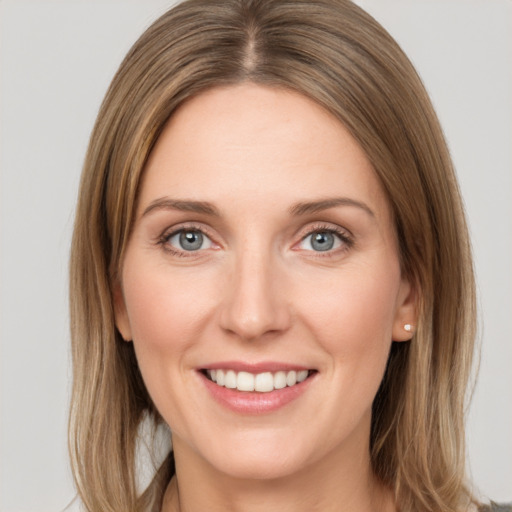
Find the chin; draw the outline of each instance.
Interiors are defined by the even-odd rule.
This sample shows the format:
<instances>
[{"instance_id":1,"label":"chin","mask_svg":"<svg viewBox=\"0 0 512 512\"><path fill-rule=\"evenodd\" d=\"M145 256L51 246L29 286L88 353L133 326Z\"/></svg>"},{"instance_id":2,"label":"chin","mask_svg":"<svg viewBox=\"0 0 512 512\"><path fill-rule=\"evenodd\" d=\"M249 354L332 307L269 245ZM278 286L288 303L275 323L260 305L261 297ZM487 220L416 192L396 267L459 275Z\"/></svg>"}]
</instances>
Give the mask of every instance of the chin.
<instances>
[{"instance_id":1,"label":"chin","mask_svg":"<svg viewBox=\"0 0 512 512\"><path fill-rule=\"evenodd\" d=\"M216 469L230 477L243 480L276 480L285 478L297 473L298 469L303 467L303 464L294 463L289 459L278 457L258 457L243 459L239 457L220 462Z\"/></svg>"},{"instance_id":2,"label":"chin","mask_svg":"<svg viewBox=\"0 0 512 512\"><path fill-rule=\"evenodd\" d=\"M245 480L273 480L285 478L297 473L311 464L315 458L309 447L303 445L298 436L289 435L287 440L277 437L269 439L266 435L264 439L241 440L227 444L216 443L216 449L203 452L212 467L230 477Z\"/></svg>"}]
</instances>

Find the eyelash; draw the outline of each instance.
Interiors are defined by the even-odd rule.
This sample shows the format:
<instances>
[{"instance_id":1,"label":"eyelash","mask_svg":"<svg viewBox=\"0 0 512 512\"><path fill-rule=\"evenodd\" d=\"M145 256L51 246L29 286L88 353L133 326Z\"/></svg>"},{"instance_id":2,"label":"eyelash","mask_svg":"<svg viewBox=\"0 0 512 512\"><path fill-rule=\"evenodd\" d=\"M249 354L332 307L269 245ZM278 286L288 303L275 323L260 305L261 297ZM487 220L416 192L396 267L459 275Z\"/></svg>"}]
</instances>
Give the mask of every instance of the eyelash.
<instances>
[{"instance_id":1,"label":"eyelash","mask_svg":"<svg viewBox=\"0 0 512 512\"><path fill-rule=\"evenodd\" d=\"M182 251L175 248L169 243L172 237L184 231L199 232L205 236L210 240L212 239L205 227L193 224L187 224L179 226L178 228L173 228L172 231L166 231L158 238L157 243L159 245L167 252L174 256L183 257L194 257L199 251Z\"/></svg>"},{"instance_id":2,"label":"eyelash","mask_svg":"<svg viewBox=\"0 0 512 512\"><path fill-rule=\"evenodd\" d=\"M309 237L317 233L327 233L334 234L341 242L341 247L323 252L321 251L307 251L312 253L319 258L328 258L336 256L351 249L354 245L354 240L352 236L348 231L337 226L333 226L332 224L326 224L320 223L308 227L306 232L300 239L300 244Z\"/></svg>"},{"instance_id":3,"label":"eyelash","mask_svg":"<svg viewBox=\"0 0 512 512\"><path fill-rule=\"evenodd\" d=\"M341 242L341 247L332 250L320 251L306 251L313 253L315 257L324 258L332 257L348 250L353 247L354 243L353 237L345 230L330 224L318 224L310 226L300 239L300 240L295 246L303 242L309 237L317 233L327 233L334 234ZM184 231L196 231L201 233L214 243L212 237L204 226L193 224L186 224L172 229L172 231L165 231L158 237L157 242L164 250L174 256L183 257L193 257L201 250L193 251L182 251L175 248L169 244L170 239L175 236Z\"/></svg>"}]
</instances>

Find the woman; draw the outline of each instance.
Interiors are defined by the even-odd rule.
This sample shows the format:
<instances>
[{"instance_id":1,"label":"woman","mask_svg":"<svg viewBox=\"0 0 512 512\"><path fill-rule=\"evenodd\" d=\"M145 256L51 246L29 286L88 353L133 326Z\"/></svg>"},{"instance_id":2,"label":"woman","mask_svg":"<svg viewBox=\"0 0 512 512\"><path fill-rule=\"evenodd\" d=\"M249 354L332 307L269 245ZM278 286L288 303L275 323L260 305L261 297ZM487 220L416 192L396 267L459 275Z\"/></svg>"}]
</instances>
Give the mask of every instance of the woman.
<instances>
[{"instance_id":1,"label":"woman","mask_svg":"<svg viewBox=\"0 0 512 512\"><path fill-rule=\"evenodd\" d=\"M475 306L471 257L461 200L442 132L420 80L395 42L373 19L347 0L186 1L162 16L135 44L116 75L99 114L84 167L72 249L71 288L74 382L70 437L75 480L88 511L181 510L373 510L464 511L478 506L465 481L463 413L473 350ZM137 452L142 424L169 425L174 446L141 496L137 488Z\"/></svg>"}]
</instances>

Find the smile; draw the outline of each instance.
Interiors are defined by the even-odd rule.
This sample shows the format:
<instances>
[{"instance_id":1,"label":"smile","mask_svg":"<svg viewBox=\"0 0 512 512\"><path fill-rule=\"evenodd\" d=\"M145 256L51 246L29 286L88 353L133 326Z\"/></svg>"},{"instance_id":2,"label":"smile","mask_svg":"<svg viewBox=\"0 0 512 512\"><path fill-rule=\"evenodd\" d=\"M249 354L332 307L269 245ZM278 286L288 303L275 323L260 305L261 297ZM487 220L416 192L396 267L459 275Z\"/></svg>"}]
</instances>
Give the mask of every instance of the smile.
<instances>
[{"instance_id":1,"label":"smile","mask_svg":"<svg viewBox=\"0 0 512 512\"><path fill-rule=\"evenodd\" d=\"M219 386L244 392L250 392L269 393L273 391L295 386L307 379L311 372L307 370L303 370L297 371L293 370L289 371L265 372L255 374L244 371L237 372L233 370L219 369L210 369L205 371L205 375L213 382Z\"/></svg>"},{"instance_id":2,"label":"smile","mask_svg":"<svg viewBox=\"0 0 512 512\"><path fill-rule=\"evenodd\" d=\"M221 405L238 414L251 415L267 414L278 410L307 393L317 378L319 373L317 369L310 369L306 367L270 361L250 364L238 361L224 361L204 367L197 372L210 396Z\"/></svg>"}]
</instances>

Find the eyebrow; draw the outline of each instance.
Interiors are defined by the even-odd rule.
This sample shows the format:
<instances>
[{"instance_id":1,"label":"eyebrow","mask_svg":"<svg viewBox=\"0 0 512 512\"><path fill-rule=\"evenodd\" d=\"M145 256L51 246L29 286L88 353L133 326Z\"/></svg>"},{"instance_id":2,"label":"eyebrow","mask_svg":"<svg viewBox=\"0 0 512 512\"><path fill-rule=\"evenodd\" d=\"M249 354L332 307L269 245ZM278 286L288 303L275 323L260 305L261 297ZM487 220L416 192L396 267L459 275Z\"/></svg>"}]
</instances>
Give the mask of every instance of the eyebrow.
<instances>
[{"instance_id":1,"label":"eyebrow","mask_svg":"<svg viewBox=\"0 0 512 512\"><path fill-rule=\"evenodd\" d=\"M372 217L376 217L374 213L364 202L345 197L337 197L333 198L329 198L316 201L306 202L298 202L289 209L290 214L294 216L298 216L315 213L339 206L348 206L360 208Z\"/></svg>"},{"instance_id":2,"label":"eyebrow","mask_svg":"<svg viewBox=\"0 0 512 512\"><path fill-rule=\"evenodd\" d=\"M204 201L182 200L177 200L165 197L157 199L151 202L142 213L141 218L156 210L174 210L198 213L220 217L218 209L211 203ZM373 217L375 216L373 211L363 202L344 197L338 197L334 198L329 198L315 201L301 202L295 204L288 209L291 216L300 216L319 212L340 206L348 206L360 208L368 214Z\"/></svg>"},{"instance_id":3,"label":"eyebrow","mask_svg":"<svg viewBox=\"0 0 512 512\"><path fill-rule=\"evenodd\" d=\"M142 213L141 218L156 210L174 210L198 213L219 217L220 213L214 205L208 202L203 201L181 200L176 200L169 198L159 198L150 203Z\"/></svg>"}]
</instances>

